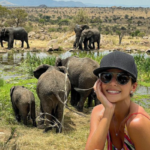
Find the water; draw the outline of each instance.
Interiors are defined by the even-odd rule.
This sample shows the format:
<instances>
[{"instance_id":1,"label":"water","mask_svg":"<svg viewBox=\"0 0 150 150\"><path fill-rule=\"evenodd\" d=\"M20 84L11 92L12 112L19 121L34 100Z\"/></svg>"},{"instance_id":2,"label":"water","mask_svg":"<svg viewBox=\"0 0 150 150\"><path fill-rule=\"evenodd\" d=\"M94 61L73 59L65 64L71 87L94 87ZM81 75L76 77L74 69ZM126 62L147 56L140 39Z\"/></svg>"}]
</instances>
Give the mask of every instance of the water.
<instances>
[{"instance_id":1,"label":"water","mask_svg":"<svg viewBox=\"0 0 150 150\"><path fill-rule=\"evenodd\" d=\"M7 53L3 54L5 53L0 54L0 64L10 65L17 64L26 59L27 55L27 52L15 53L9 52ZM68 52L57 52L53 53L43 52L28 52L32 55L30 56L34 55L38 56L36 57L42 58L54 56L60 56L62 58L66 58L72 55L72 52L66 51ZM105 55L111 52L112 51L106 50L104 51L87 51L87 54L94 54L95 57L99 55ZM150 54L149 56L148 53L132 53L130 54L134 56L138 55L142 55L140 56L144 55L145 58L149 58L148 57L150 58ZM80 51L75 52L78 53L80 53Z\"/></svg>"},{"instance_id":2,"label":"water","mask_svg":"<svg viewBox=\"0 0 150 150\"><path fill-rule=\"evenodd\" d=\"M150 87L140 86L138 86L136 91L135 94L142 95L150 95Z\"/></svg>"},{"instance_id":3,"label":"water","mask_svg":"<svg viewBox=\"0 0 150 150\"><path fill-rule=\"evenodd\" d=\"M4 67L6 72L11 70L11 72L15 71L12 69L14 65L18 65L21 62L26 59L27 55L27 52L16 53L8 52L9 53L4 53L0 54L0 69L1 77L7 80L8 79L13 78L19 75L6 75L8 74L3 75L3 68L4 70ZM54 56L58 56L62 58L66 58L72 55L72 52L66 51L68 52L58 52L54 53L42 52L28 52L32 55L30 56L35 55L40 58L50 57ZM150 87L139 86L136 91L135 94L142 95L146 95L150 94ZM87 51L87 54L94 54L95 57L99 55L105 55L111 52L112 51L107 50L105 51ZM134 56L136 55L140 55L142 56L144 55L145 59L146 58L150 57L147 53L134 53L130 54ZM81 52L79 51L75 52L77 53L77 54Z\"/></svg>"}]
</instances>

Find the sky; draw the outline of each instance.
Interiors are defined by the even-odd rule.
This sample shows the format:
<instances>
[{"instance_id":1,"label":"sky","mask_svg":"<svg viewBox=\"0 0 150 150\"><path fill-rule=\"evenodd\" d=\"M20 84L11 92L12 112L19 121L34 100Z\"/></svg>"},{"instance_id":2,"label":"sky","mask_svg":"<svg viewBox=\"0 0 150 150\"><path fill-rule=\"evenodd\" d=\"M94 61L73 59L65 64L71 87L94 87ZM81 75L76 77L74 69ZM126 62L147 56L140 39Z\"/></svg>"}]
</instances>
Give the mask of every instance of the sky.
<instances>
[{"instance_id":1,"label":"sky","mask_svg":"<svg viewBox=\"0 0 150 150\"><path fill-rule=\"evenodd\" d=\"M101 4L105 5L109 4L110 5L138 5L139 6L146 5L150 6L150 0L123 0L125 1L121 0L74 0L72 1L77 1L85 3ZM71 1L69 0L63 0L64 1ZM61 1L61 0L57 0L57 1Z\"/></svg>"},{"instance_id":2,"label":"sky","mask_svg":"<svg viewBox=\"0 0 150 150\"><path fill-rule=\"evenodd\" d=\"M129 6L134 7L134 6L137 7L150 7L150 0L54 0L57 1L72 1L81 2L85 4L93 4L96 6L101 7L101 5L110 7L113 6L124 6L131 7ZM50 0L0 0L0 2L2 1L6 1L10 2L14 4L21 4L26 3L24 4L31 3L38 3L36 2L43 4L41 3L49 4L50 2ZM96 3L97 5L95 5Z\"/></svg>"}]
</instances>

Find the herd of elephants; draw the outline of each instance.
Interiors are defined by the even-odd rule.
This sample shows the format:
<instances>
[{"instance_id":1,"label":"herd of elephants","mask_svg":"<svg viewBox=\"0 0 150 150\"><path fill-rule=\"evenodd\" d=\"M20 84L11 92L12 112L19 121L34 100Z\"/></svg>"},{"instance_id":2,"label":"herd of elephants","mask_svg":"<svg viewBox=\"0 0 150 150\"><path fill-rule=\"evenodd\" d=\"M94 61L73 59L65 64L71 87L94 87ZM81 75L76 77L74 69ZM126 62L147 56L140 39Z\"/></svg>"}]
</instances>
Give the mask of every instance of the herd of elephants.
<instances>
[{"instance_id":1,"label":"herd of elephants","mask_svg":"<svg viewBox=\"0 0 150 150\"><path fill-rule=\"evenodd\" d=\"M53 66L45 64L39 66L33 71L34 77L38 79L36 90L38 96L40 100L40 120L38 123L38 127L45 125L44 132L46 132L54 127L56 129L56 133L62 132L62 123L64 112L64 108L67 104L67 98L70 92L71 94L71 99L70 101L71 105L75 107L78 111L83 112L84 103L88 97L88 107L92 107L92 101L94 100L96 106L100 103L95 94L93 88L92 88L97 79L97 77L93 74L93 70L99 67L99 63L89 58L85 58L73 57L72 56L64 59L60 58L56 58L55 65ZM20 123L22 119L25 125L27 125L28 119L31 117L33 124L33 126L37 127L36 120L36 114L35 101L34 94L29 90L23 86L13 86L10 90L10 96L12 104L12 107L14 111L16 119ZM97 42L99 49L100 39L100 32L96 29L91 29L86 25L76 25L74 29L76 34L76 38L74 43L74 47L78 47L82 48L82 41L84 44L84 49L88 48L95 48L94 42ZM8 41L8 48L12 48L14 39L18 39L22 41L22 47L25 40L29 48L28 39L28 35L26 31L21 27L16 28L6 28L2 29L0 33L1 43L2 45L2 39ZM89 44L87 48L87 43ZM92 42L93 47L91 45Z\"/></svg>"},{"instance_id":2,"label":"herd of elephants","mask_svg":"<svg viewBox=\"0 0 150 150\"><path fill-rule=\"evenodd\" d=\"M97 47L99 50L100 46L100 33L98 29L94 28L89 28L89 26L85 24L86 25L75 25L74 29L76 36L75 41L73 45L74 48L78 48L82 50L82 43L84 44L84 48L85 50L90 49L95 49L95 42L97 43ZM2 48L3 46L3 41L7 41L8 43L8 49L14 48L13 47L14 40L21 40L22 44L21 47L25 46L24 45L24 41L26 42L27 46L27 48L31 48L29 46L28 38L28 34L23 27L9 27L5 28L2 28L0 31L0 40Z\"/></svg>"}]
</instances>

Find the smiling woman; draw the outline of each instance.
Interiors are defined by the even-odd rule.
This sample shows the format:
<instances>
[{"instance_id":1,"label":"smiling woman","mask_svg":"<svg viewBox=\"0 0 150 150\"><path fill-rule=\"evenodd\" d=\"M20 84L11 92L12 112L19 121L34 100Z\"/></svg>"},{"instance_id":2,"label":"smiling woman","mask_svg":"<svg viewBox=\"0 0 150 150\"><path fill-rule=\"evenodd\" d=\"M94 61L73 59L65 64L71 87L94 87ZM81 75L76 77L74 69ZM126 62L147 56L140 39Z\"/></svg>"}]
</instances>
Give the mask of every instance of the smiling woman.
<instances>
[{"instance_id":1,"label":"smiling woman","mask_svg":"<svg viewBox=\"0 0 150 150\"><path fill-rule=\"evenodd\" d=\"M94 86L95 91L98 99L100 100L102 104L95 107L92 112L91 116L90 131L86 145L86 150L93 150L98 149L103 150L107 140L107 149L110 150L114 149L117 150L131 150L129 149L136 150L147 150L150 146L149 140L150 136L150 128L149 130L150 122L150 117L142 107L131 101L131 96L135 91L137 87L137 68L134 59L131 55L122 52L117 51L110 53L102 58L100 65L100 67L94 70L94 74L99 77Z\"/></svg>"}]
</instances>

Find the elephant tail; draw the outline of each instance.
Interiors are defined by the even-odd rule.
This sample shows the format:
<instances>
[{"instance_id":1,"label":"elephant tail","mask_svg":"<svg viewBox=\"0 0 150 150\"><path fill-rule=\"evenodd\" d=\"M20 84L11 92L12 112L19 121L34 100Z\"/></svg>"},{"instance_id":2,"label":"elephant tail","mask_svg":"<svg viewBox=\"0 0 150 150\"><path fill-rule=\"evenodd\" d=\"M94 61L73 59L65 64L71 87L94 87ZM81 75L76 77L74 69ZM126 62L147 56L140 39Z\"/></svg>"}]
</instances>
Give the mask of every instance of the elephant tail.
<instances>
[{"instance_id":1,"label":"elephant tail","mask_svg":"<svg viewBox=\"0 0 150 150\"><path fill-rule=\"evenodd\" d=\"M54 94L59 101L66 106L64 107L71 111L77 114L82 116L87 117L86 115L80 113L69 108L66 103L64 103L61 99L58 94ZM67 101L66 100L66 102L67 102Z\"/></svg>"},{"instance_id":2,"label":"elephant tail","mask_svg":"<svg viewBox=\"0 0 150 150\"><path fill-rule=\"evenodd\" d=\"M94 88L92 86L91 88L85 89L78 88L74 88L75 90L76 91L80 93L81 92L89 91L90 90Z\"/></svg>"}]
</instances>

